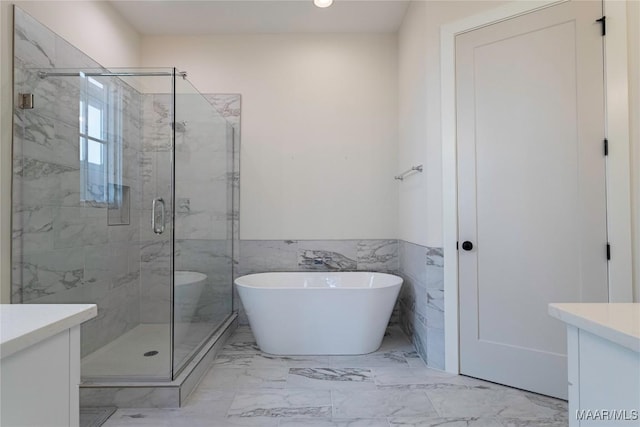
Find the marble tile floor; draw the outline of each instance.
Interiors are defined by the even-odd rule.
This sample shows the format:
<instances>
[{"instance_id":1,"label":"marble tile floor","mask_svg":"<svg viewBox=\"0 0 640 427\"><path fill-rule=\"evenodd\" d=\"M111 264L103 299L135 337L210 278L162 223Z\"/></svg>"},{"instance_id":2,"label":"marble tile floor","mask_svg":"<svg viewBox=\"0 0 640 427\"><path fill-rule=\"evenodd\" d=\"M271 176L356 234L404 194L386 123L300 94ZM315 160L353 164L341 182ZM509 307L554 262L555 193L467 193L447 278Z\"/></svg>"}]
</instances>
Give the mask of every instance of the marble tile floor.
<instances>
[{"instance_id":1,"label":"marble tile floor","mask_svg":"<svg viewBox=\"0 0 640 427\"><path fill-rule=\"evenodd\" d=\"M360 356L274 356L260 352L249 329L241 326L233 335L185 406L178 409L120 409L103 426L108 427L138 426L213 427L255 426L264 427L478 427L564 427L568 425L566 402L462 376L456 376L426 367L407 338L399 329L389 328L382 346L376 353Z\"/></svg>"}]
</instances>

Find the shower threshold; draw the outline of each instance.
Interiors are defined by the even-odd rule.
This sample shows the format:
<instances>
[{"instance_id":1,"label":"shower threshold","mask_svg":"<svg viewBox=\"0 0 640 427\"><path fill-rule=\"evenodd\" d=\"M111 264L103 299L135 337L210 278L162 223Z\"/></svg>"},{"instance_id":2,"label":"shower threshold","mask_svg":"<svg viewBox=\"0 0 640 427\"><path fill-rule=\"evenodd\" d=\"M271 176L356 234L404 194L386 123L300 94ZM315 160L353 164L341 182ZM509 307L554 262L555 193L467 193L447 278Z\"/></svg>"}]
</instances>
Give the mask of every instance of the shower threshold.
<instances>
[{"instance_id":1,"label":"shower threshold","mask_svg":"<svg viewBox=\"0 0 640 427\"><path fill-rule=\"evenodd\" d=\"M82 382L80 386L80 407L105 407L112 406L120 408L136 407L140 408L151 407L180 407L209 368L216 354L221 350L229 336L237 327L237 313L233 312L222 324L173 381L158 379L161 375L168 379L170 374L167 370L170 365L170 343L166 342L169 324L140 324L110 343L82 359ZM189 358L194 345L188 346L186 340L184 347L176 346L176 357ZM192 334L182 336L202 337L194 327ZM146 356L143 354L158 351L155 355ZM206 324L199 324L198 328L203 328Z\"/></svg>"}]
</instances>

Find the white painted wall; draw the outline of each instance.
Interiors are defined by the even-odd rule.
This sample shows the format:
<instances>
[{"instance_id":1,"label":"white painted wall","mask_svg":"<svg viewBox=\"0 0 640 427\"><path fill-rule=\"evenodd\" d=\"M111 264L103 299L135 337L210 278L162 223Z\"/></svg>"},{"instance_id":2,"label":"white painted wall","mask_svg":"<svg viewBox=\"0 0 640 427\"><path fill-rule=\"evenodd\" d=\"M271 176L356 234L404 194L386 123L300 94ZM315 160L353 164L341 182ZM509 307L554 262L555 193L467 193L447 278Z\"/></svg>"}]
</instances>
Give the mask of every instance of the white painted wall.
<instances>
[{"instance_id":1,"label":"white painted wall","mask_svg":"<svg viewBox=\"0 0 640 427\"><path fill-rule=\"evenodd\" d=\"M427 58L428 45L427 10L427 2L414 2L410 4L398 34L398 122L399 130L398 171L403 171L414 165L423 164L424 172L420 174L414 174L399 184L399 203L398 207L399 229L399 239L427 246L441 246L441 224L442 220L441 201L441 162L437 161L440 144L427 138L428 130L427 118L428 98L431 94L427 91L428 69L431 58Z\"/></svg>"},{"instance_id":2,"label":"white painted wall","mask_svg":"<svg viewBox=\"0 0 640 427\"><path fill-rule=\"evenodd\" d=\"M403 170L416 163L424 163L425 171L422 175L409 178L399 186L399 239L426 246L442 247L442 178L440 108L440 26L498 6L505 1L414 1L410 5L398 35L399 45L398 49L399 131L398 169Z\"/></svg>"},{"instance_id":3,"label":"white painted wall","mask_svg":"<svg viewBox=\"0 0 640 427\"><path fill-rule=\"evenodd\" d=\"M16 2L2 0L0 4L0 303L10 303L10 250L11 228L10 224L11 186L12 97L13 37L13 4L17 5L64 38L103 65L111 67L135 67L139 65L140 37L107 1L28 1Z\"/></svg>"},{"instance_id":4,"label":"white painted wall","mask_svg":"<svg viewBox=\"0 0 640 427\"><path fill-rule=\"evenodd\" d=\"M176 66L189 72L189 80L203 93L238 93L242 94L241 201L241 239L348 239L397 237L397 182L393 180L397 164L397 41L395 34L263 34L259 35L227 35L192 37L144 37L142 44L142 66Z\"/></svg>"},{"instance_id":5,"label":"white painted wall","mask_svg":"<svg viewBox=\"0 0 640 427\"><path fill-rule=\"evenodd\" d=\"M640 302L640 2L633 0L627 2L629 64L630 116L631 153L632 157L631 165L632 179L632 219L634 234L633 242L634 276L634 302Z\"/></svg>"}]
</instances>

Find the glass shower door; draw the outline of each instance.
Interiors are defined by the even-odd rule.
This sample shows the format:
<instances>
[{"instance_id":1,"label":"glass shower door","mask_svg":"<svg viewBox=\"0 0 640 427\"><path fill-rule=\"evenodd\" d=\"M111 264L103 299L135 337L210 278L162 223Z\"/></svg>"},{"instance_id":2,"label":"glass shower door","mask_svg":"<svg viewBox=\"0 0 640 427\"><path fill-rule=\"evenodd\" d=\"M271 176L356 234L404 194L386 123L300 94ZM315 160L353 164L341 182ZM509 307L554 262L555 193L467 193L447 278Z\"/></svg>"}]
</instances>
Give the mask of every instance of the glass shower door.
<instances>
[{"instance_id":1,"label":"glass shower door","mask_svg":"<svg viewBox=\"0 0 640 427\"><path fill-rule=\"evenodd\" d=\"M175 69L168 69L170 77L159 79L148 79L140 90L142 127L139 158L140 188L140 329L140 351L136 352L143 355L143 366L161 368L163 379L173 379L172 322L173 256L174 248L173 209L174 211L173 186L174 173L173 169L174 145L173 123L174 115L173 94L175 78Z\"/></svg>"}]
</instances>

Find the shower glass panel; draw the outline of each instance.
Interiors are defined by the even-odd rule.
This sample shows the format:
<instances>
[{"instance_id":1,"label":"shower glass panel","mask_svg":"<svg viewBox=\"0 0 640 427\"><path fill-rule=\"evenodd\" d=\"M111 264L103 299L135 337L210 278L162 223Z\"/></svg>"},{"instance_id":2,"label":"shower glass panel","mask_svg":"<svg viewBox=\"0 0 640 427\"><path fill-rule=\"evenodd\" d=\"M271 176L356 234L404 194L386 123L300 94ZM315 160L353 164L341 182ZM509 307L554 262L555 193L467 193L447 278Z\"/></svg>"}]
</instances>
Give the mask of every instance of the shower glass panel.
<instances>
[{"instance_id":1,"label":"shower glass panel","mask_svg":"<svg viewBox=\"0 0 640 427\"><path fill-rule=\"evenodd\" d=\"M223 322L232 313L232 205L233 139L232 128L205 96L201 94L185 79L177 78L175 98L175 201L176 205L175 226L174 328L173 332L174 358L173 363L174 375L178 373L198 350L202 344Z\"/></svg>"}]
</instances>

